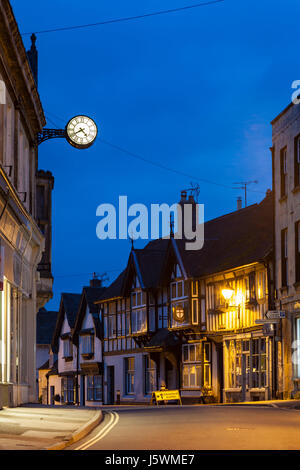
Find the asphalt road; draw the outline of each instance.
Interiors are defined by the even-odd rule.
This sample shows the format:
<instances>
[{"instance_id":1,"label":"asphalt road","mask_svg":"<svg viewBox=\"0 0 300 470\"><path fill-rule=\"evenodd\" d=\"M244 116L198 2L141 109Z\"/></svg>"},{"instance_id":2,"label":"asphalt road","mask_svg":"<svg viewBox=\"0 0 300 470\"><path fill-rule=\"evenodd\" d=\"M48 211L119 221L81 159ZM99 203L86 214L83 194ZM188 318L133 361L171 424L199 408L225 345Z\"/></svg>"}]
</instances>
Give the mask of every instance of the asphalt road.
<instances>
[{"instance_id":1,"label":"asphalt road","mask_svg":"<svg viewBox=\"0 0 300 470\"><path fill-rule=\"evenodd\" d=\"M162 407L146 409L106 410L103 422L88 436L67 449L74 450L184 450L190 449L203 450L300 450L300 410L290 409L281 409L269 407L237 406L225 406L214 407L200 406L198 407Z\"/></svg>"}]
</instances>

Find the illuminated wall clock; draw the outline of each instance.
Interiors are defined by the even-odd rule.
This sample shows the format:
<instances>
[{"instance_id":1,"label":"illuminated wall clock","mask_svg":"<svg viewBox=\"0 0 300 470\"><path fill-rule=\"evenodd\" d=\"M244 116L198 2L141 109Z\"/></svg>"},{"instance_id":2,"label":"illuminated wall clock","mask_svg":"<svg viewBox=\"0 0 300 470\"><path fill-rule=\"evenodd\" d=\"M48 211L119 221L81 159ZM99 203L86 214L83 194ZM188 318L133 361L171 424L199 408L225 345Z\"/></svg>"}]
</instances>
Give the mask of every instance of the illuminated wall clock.
<instances>
[{"instance_id":1,"label":"illuminated wall clock","mask_svg":"<svg viewBox=\"0 0 300 470\"><path fill-rule=\"evenodd\" d=\"M96 138L98 132L96 123L89 117L83 115L79 115L70 119L66 126L66 137L69 144L79 149L84 149L90 147L94 142Z\"/></svg>"}]
</instances>

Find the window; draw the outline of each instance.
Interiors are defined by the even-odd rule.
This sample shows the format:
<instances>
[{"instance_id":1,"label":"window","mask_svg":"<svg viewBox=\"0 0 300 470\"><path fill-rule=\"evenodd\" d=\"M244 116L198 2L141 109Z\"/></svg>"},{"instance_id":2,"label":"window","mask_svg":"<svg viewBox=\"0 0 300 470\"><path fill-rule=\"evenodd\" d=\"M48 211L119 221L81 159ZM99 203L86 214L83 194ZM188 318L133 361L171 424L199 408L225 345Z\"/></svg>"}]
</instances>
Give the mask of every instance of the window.
<instances>
[{"instance_id":1,"label":"window","mask_svg":"<svg viewBox=\"0 0 300 470\"><path fill-rule=\"evenodd\" d=\"M198 299L192 299L192 323L194 324L198 324L199 318L198 312L199 306Z\"/></svg>"},{"instance_id":2,"label":"window","mask_svg":"<svg viewBox=\"0 0 300 470\"><path fill-rule=\"evenodd\" d=\"M90 401L102 401L102 378L101 374L96 376L87 376L87 400Z\"/></svg>"},{"instance_id":3,"label":"window","mask_svg":"<svg viewBox=\"0 0 300 470\"><path fill-rule=\"evenodd\" d=\"M185 288L185 284L184 281L177 281L179 282L175 282L171 283L171 297L172 299L181 298L186 296Z\"/></svg>"},{"instance_id":4,"label":"window","mask_svg":"<svg viewBox=\"0 0 300 470\"><path fill-rule=\"evenodd\" d=\"M282 287L283 287L287 286L288 280L288 243L287 236L288 234L287 229L285 229L281 231L281 267L282 283Z\"/></svg>"},{"instance_id":5,"label":"window","mask_svg":"<svg viewBox=\"0 0 300 470\"><path fill-rule=\"evenodd\" d=\"M136 333L143 332L147 330L146 313L146 309L139 309L137 310L133 310L132 313L132 333Z\"/></svg>"},{"instance_id":6,"label":"window","mask_svg":"<svg viewBox=\"0 0 300 470\"><path fill-rule=\"evenodd\" d=\"M81 354L94 354L94 335L84 335L80 337L81 347Z\"/></svg>"},{"instance_id":7,"label":"window","mask_svg":"<svg viewBox=\"0 0 300 470\"><path fill-rule=\"evenodd\" d=\"M297 282L300 282L300 223L299 221L295 223L295 279L296 277L295 281Z\"/></svg>"},{"instance_id":8,"label":"window","mask_svg":"<svg viewBox=\"0 0 300 470\"><path fill-rule=\"evenodd\" d=\"M207 286L207 298L208 310L214 310L215 308L215 292L214 294L215 288L213 284Z\"/></svg>"},{"instance_id":9,"label":"window","mask_svg":"<svg viewBox=\"0 0 300 470\"><path fill-rule=\"evenodd\" d=\"M294 371L295 377L300 378L300 318L296 318L296 336L295 340L292 345L293 348L292 361L294 365Z\"/></svg>"},{"instance_id":10,"label":"window","mask_svg":"<svg viewBox=\"0 0 300 470\"><path fill-rule=\"evenodd\" d=\"M287 171L287 149L285 146L280 152L280 167L281 187L280 193L281 197L283 197L287 195L288 176Z\"/></svg>"},{"instance_id":11,"label":"window","mask_svg":"<svg viewBox=\"0 0 300 470\"><path fill-rule=\"evenodd\" d=\"M156 368L155 361L151 360L149 356L144 356L144 382L145 386L144 387L145 391L145 395L150 394L155 390L156 390Z\"/></svg>"},{"instance_id":12,"label":"window","mask_svg":"<svg viewBox=\"0 0 300 470\"><path fill-rule=\"evenodd\" d=\"M63 402L66 403L74 403L75 391L75 383L73 377L65 377L67 378L62 378L62 394Z\"/></svg>"},{"instance_id":13,"label":"window","mask_svg":"<svg viewBox=\"0 0 300 470\"><path fill-rule=\"evenodd\" d=\"M242 387L244 377L246 388L263 388L267 386L267 379L266 338L258 338L250 340L234 340L226 341L227 353L227 372L226 387L231 388L238 388Z\"/></svg>"},{"instance_id":14,"label":"window","mask_svg":"<svg viewBox=\"0 0 300 470\"><path fill-rule=\"evenodd\" d=\"M67 358L72 357L72 344L70 338L68 338L63 340L63 352L64 358Z\"/></svg>"},{"instance_id":15,"label":"window","mask_svg":"<svg viewBox=\"0 0 300 470\"><path fill-rule=\"evenodd\" d=\"M300 137L299 135L295 138L294 143L294 183L295 187L299 185L300 183Z\"/></svg>"},{"instance_id":16,"label":"window","mask_svg":"<svg viewBox=\"0 0 300 470\"><path fill-rule=\"evenodd\" d=\"M202 386L209 387L211 386L211 360L210 343L204 343L204 346L199 343L184 345L182 351L182 360L183 364L182 369L182 384L183 388L201 388ZM202 376L202 361L203 363L203 379ZM202 347L203 349L203 358L202 355Z\"/></svg>"},{"instance_id":17,"label":"window","mask_svg":"<svg viewBox=\"0 0 300 470\"><path fill-rule=\"evenodd\" d=\"M265 296L267 292L266 271L261 271L257 273L257 295L258 299L263 299Z\"/></svg>"},{"instance_id":18,"label":"window","mask_svg":"<svg viewBox=\"0 0 300 470\"><path fill-rule=\"evenodd\" d=\"M112 315L108 317L108 326L109 330L108 334L109 338L117 336L116 335L116 316L114 315Z\"/></svg>"},{"instance_id":19,"label":"window","mask_svg":"<svg viewBox=\"0 0 300 470\"><path fill-rule=\"evenodd\" d=\"M253 388L264 388L266 385L266 338L260 338L252 340L252 384L251 384Z\"/></svg>"},{"instance_id":20,"label":"window","mask_svg":"<svg viewBox=\"0 0 300 470\"><path fill-rule=\"evenodd\" d=\"M131 358L126 358L124 359L125 363L125 394L127 395L134 394L134 385L135 365L135 361L134 357L129 357Z\"/></svg>"}]
</instances>

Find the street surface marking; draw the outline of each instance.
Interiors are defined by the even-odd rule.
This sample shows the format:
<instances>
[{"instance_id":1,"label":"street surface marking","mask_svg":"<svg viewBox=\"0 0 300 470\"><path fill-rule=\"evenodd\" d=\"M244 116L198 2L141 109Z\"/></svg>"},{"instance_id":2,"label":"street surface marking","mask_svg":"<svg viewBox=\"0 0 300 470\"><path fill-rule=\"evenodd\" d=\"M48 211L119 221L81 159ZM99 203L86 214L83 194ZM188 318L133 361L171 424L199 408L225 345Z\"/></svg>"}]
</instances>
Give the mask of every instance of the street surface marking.
<instances>
[{"instance_id":1,"label":"street surface marking","mask_svg":"<svg viewBox=\"0 0 300 470\"><path fill-rule=\"evenodd\" d=\"M106 426L93 438L83 444L75 449L76 450L85 450L90 447L103 438L116 426L119 420L119 415L115 412L109 412L110 416L110 419Z\"/></svg>"}]
</instances>

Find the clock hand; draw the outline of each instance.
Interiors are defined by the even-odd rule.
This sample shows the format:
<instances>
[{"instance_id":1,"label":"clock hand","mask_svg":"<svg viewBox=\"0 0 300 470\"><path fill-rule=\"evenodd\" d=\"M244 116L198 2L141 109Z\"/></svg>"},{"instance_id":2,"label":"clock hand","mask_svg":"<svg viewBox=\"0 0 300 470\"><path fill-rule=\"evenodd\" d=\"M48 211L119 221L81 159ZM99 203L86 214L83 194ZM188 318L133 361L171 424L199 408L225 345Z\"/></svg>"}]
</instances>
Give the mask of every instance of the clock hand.
<instances>
[{"instance_id":1,"label":"clock hand","mask_svg":"<svg viewBox=\"0 0 300 470\"><path fill-rule=\"evenodd\" d=\"M81 128L80 128L78 132L81 131L82 131L85 136L87 136L86 132Z\"/></svg>"}]
</instances>

